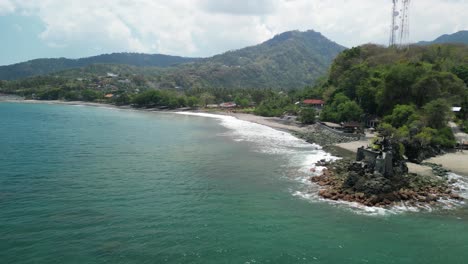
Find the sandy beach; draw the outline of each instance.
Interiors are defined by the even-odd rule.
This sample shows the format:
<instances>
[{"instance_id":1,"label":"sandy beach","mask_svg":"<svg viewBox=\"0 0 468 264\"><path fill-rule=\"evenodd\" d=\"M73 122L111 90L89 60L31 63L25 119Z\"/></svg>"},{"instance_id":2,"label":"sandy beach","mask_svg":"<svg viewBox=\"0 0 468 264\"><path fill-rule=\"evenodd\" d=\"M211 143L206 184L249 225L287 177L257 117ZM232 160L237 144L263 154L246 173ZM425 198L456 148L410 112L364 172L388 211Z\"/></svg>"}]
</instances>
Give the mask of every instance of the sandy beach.
<instances>
[{"instance_id":1,"label":"sandy beach","mask_svg":"<svg viewBox=\"0 0 468 264\"><path fill-rule=\"evenodd\" d=\"M307 126L301 127L296 125L286 124L282 122L279 118L271 117L267 117L257 116L252 114L236 113L219 113L222 114L226 114L237 118L241 120L255 123L267 126L276 129L284 130L292 132L305 132L309 129L308 128Z\"/></svg>"},{"instance_id":2,"label":"sandy beach","mask_svg":"<svg viewBox=\"0 0 468 264\"><path fill-rule=\"evenodd\" d=\"M468 150L463 152L449 153L439 156L426 160L426 162L428 162L442 165L444 167L458 174L462 174L463 175L468 176Z\"/></svg>"}]
</instances>

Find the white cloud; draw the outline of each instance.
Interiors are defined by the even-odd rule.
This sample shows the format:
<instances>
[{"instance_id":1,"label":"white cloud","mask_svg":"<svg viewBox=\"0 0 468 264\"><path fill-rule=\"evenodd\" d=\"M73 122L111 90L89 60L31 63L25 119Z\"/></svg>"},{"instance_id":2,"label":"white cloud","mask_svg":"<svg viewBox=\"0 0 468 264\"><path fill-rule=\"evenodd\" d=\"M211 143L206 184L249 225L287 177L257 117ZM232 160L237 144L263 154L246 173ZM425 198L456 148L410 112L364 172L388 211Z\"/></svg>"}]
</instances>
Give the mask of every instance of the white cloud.
<instances>
[{"instance_id":1,"label":"white cloud","mask_svg":"<svg viewBox=\"0 0 468 264\"><path fill-rule=\"evenodd\" d=\"M262 42L283 31L298 29L302 30L313 29L321 32L332 40L348 47L370 42L386 44L388 39L391 1L385 0L170 0L0 0L0 14L16 12L22 15L33 15L39 17L46 27L39 37L48 45L56 47L68 47L79 44L88 46L95 50L107 52L112 51L132 51L175 54L190 56L205 56ZM468 7L468 0L419 0L413 1L411 13L411 41L430 40L442 34L449 33L468 28L468 20L466 14Z\"/></svg>"},{"instance_id":2,"label":"white cloud","mask_svg":"<svg viewBox=\"0 0 468 264\"><path fill-rule=\"evenodd\" d=\"M14 4L9 0L0 0L0 15L6 14L14 12L15 8Z\"/></svg>"},{"instance_id":3,"label":"white cloud","mask_svg":"<svg viewBox=\"0 0 468 264\"><path fill-rule=\"evenodd\" d=\"M221 13L241 15L260 15L273 13L277 8L280 1L276 0L250 0L245 1L233 0L199 0L199 3L202 8L208 12Z\"/></svg>"}]
</instances>

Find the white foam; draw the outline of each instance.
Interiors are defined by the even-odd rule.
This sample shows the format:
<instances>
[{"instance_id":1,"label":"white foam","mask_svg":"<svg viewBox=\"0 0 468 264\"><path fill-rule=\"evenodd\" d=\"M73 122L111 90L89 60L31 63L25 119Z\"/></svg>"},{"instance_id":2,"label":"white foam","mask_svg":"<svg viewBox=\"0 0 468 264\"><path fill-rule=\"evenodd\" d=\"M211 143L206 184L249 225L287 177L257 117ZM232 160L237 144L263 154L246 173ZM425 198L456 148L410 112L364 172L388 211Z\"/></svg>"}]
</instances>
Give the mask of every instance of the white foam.
<instances>
[{"instance_id":1,"label":"white foam","mask_svg":"<svg viewBox=\"0 0 468 264\"><path fill-rule=\"evenodd\" d=\"M225 134L233 137L235 141L245 141L255 143L257 148L255 150L263 153L274 154L286 154L293 155L299 152L302 154L308 154L307 160L301 159L302 163L307 162L312 165L314 163L322 159L331 157L331 155L322 150L320 146L315 144L311 144L288 133L271 128L267 126L246 121L235 118L237 117L204 113L182 112L176 112L177 114L195 116L214 118L220 120L222 125L230 130L230 132Z\"/></svg>"},{"instance_id":2,"label":"white foam","mask_svg":"<svg viewBox=\"0 0 468 264\"><path fill-rule=\"evenodd\" d=\"M263 153L275 155L277 154L287 156L289 160L287 167L294 169L290 176L301 184L300 190L290 190L293 195L312 202L326 202L331 204L349 209L356 213L374 216L378 216L398 214L406 212L431 211L431 207L423 204L419 205L411 206L403 202L388 208L365 206L356 202L337 201L333 201L321 198L318 194L320 187L310 181L310 177L320 175L324 168L316 165L319 161L324 159L328 161L340 159L324 151L319 145L311 144L288 133L271 128L267 126L241 120L231 116L204 113L182 112L176 112L176 114L214 118L220 120L220 124L229 129L231 131L220 135L232 137L235 142L251 142L254 150ZM459 195L468 199L468 178L456 174L450 173L448 178L458 180L454 185L460 188ZM442 201L443 207L449 209L464 203L462 202L448 199Z\"/></svg>"},{"instance_id":3,"label":"white foam","mask_svg":"<svg viewBox=\"0 0 468 264\"><path fill-rule=\"evenodd\" d=\"M251 142L254 151L269 154L286 156L289 162L286 166L297 170L293 171L290 176L304 183L309 182L310 176L317 175L324 168L315 168L317 162L324 159L328 161L338 159L327 152L323 151L322 147L316 144L311 144L288 133L274 129L264 125L242 120L232 116L204 113L182 112L177 112L177 114L213 118L218 119L223 126L229 129L230 131L221 135L232 137L235 142Z\"/></svg>"},{"instance_id":4,"label":"white foam","mask_svg":"<svg viewBox=\"0 0 468 264\"><path fill-rule=\"evenodd\" d=\"M468 177L463 176L453 173L448 173L448 175L447 175L449 180L453 180L457 181L452 185L455 187L459 189L459 190L454 192L466 199L468 199Z\"/></svg>"}]
</instances>

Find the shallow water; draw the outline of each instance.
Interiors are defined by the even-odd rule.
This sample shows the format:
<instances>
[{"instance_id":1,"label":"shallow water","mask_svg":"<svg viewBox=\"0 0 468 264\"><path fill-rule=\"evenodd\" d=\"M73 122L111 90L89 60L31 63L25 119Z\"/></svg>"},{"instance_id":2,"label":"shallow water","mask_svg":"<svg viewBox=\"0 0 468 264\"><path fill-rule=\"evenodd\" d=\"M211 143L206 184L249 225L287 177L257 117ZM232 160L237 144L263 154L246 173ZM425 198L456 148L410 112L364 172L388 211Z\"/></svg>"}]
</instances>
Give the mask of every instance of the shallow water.
<instances>
[{"instance_id":1,"label":"shallow water","mask_svg":"<svg viewBox=\"0 0 468 264\"><path fill-rule=\"evenodd\" d=\"M333 158L316 146L310 145L283 132L227 117L220 118L153 113L102 108L54 105L0 103L0 263L468 263L468 208L463 204L450 210L439 210L393 214L388 212L368 212L340 204L331 204L303 195L308 188L306 180L313 162L322 158Z\"/></svg>"}]
</instances>

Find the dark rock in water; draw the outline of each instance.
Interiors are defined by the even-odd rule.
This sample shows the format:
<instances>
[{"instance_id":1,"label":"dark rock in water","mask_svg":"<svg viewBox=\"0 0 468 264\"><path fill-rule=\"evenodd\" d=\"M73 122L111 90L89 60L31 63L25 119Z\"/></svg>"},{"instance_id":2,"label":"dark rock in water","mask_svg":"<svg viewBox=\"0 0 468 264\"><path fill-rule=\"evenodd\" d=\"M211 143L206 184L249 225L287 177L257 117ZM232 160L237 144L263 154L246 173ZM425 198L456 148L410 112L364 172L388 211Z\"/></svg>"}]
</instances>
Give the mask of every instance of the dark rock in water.
<instances>
[{"instance_id":1,"label":"dark rock in water","mask_svg":"<svg viewBox=\"0 0 468 264\"><path fill-rule=\"evenodd\" d=\"M438 200L438 197L437 196L433 194L430 194L426 196L426 202L434 202Z\"/></svg>"},{"instance_id":2,"label":"dark rock in water","mask_svg":"<svg viewBox=\"0 0 468 264\"><path fill-rule=\"evenodd\" d=\"M400 156L398 146L396 146L389 141L383 141L383 147L381 152L361 149L356 156L358 161L340 160L332 164L322 163L327 168L321 176L311 178L310 180L327 189L319 191L319 195L325 199L338 200L342 200L350 202L358 202L368 206L388 206L401 201L407 201L408 204L413 205L422 203L427 204L435 204L440 198L462 200L463 198L458 195L453 193L446 177L429 177L408 173L408 168L402 157ZM446 175L448 171L433 163L431 167L441 175Z\"/></svg>"},{"instance_id":3,"label":"dark rock in water","mask_svg":"<svg viewBox=\"0 0 468 264\"><path fill-rule=\"evenodd\" d=\"M463 200L463 199L460 195L453 193L451 193L450 196L451 199L459 200Z\"/></svg>"}]
</instances>

